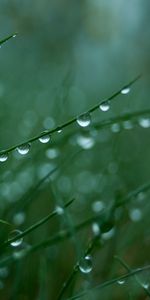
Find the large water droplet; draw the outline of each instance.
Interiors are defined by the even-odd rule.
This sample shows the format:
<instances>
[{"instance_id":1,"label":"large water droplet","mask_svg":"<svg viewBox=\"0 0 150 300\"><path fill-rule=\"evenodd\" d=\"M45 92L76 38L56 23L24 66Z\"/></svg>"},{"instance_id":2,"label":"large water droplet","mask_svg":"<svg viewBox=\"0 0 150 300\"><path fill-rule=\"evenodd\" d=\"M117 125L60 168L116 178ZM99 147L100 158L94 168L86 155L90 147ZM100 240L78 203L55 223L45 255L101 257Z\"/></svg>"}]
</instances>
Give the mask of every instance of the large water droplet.
<instances>
[{"instance_id":1,"label":"large water droplet","mask_svg":"<svg viewBox=\"0 0 150 300\"><path fill-rule=\"evenodd\" d=\"M110 109L110 106L109 101L104 101L106 102L101 103L99 107L101 111L106 112Z\"/></svg>"},{"instance_id":2,"label":"large water droplet","mask_svg":"<svg viewBox=\"0 0 150 300\"><path fill-rule=\"evenodd\" d=\"M87 255L83 258L82 258L79 264L79 269L82 273L87 274L91 272L92 270L92 259L90 255Z\"/></svg>"},{"instance_id":3,"label":"large water droplet","mask_svg":"<svg viewBox=\"0 0 150 300\"><path fill-rule=\"evenodd\" d=\"M8 158L8 154L7 153L3 153L1 154L0 155L0 162L5 162Z\"/></svg>"},{"instance_id":4,"label":"large water droplet","mask_svg":"<svg viewBox=\"0 0 150 300\"><path fill-rule=\"evenodd\" d=\"M23 145L22 145L18 147L17 148L18 153L22 155L25 155L29 152L30 148L30 144L28 143Z\"/></svg>"},{"instance_id":5,"label":"large water droplet","mask_svg":"<svg viewBox=\"0 0 150 300\"><path fill-rule=\"evenodd\" d=\"M12 230L14 231L10 232L9 236L8 241L14 238L18 236L17 235L21 234L22 232L19 230ZM14 247L17 247L21 245L23 241L23 238L19 238L16 240L11 242L11 240L10 243L10 245Z\"/></svg>"},{"instance_id":6,"label":"large water droplet","mask_svg":"<svg viewBox=\"0 0 150 300\"><path fill-rule=\"evenodd\" d=\"M150 118L142 117L140 118L139 118L138 122L141 127L144 128L149 128L150 126Z\"/></svg>"},{"instance_id":7,"label":"large water droplet","mask_svg":"<svg viewBox=\"0 0 150 300\"><path fill-rule=\"evenodd\" d=\"M80 115L77 119L77 121L78 125L82 127L86 127L90 125L91 121L91 117L89 113L87 113Z\"/></svg>"},{"instance_id":8,"label":"large water droplet","mask_svg":"<svg viewBox=\"0 0 150 300\"><path fill-rule=\"evenodd\" d=\"M129 88L131 87L126 87L121 90L121 94L125 95L129 93L131 89Z\"/></svg>"},{"instance_id":9,"label":"large water droplet","mask_svg":"<svg viewBox=\"0 0 150 300\"><path fill-rule=\"evenodd\" d=\"M43 143L48 143L50 140L50 135L46 133L44 134L46 135L41 136L39 139L40 142Z\"/></svg>"}]
</instances>

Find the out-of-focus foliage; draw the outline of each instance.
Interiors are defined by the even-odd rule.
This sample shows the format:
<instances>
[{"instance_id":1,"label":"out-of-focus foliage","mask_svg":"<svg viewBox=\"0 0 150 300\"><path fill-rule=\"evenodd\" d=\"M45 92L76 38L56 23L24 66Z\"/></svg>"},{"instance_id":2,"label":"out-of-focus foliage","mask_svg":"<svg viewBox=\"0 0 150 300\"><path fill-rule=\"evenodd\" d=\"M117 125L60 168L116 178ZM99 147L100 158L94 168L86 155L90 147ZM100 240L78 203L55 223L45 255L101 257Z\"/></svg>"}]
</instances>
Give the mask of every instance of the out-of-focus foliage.
<instances>
[{"instance_id":1,"label":"out-of-focus foliage","mask_svg":"<svg viewBox=\"0 0 150 300\"><path fill-rule=\"evenodd\" d=\"M9 246L1 248L0 273L0 299L26 300L31 299L41 300L56 299L63 284L71 273L74 265L82 256L88 247L88 243L99 230L99 224L109 217L109 235L100 236L98 245L92 253L92 268L88 273L78 270L73 284L68 287L65 299L127 271L113 258L116 254L127 262L131 268L147 265L150 259L149 254L150 239L149 222L150 207L149 202L149 190L141 190L124 205L117 207L117 201L124 200L129 193L149 182L150 174L149 168L150 160L149 151L150 115L146 115L120 122L116 119L115 123L100 130L98 125L104 120L119 117L123 114L149 110L149 68L150 64L149 57L150 48L149 1L97 0L72 1L68 0L6 1L0 0L0 40L14 32L19 32L17 36L0 47L0 151L23 142L45 130L51 129L86 111L100 101L110 96L140 73L142 73L142 78L132 86L130 93L124 95L120 94L110 105L110 109L106 112L98 110L93 113L90 125L84 128L74 124L53 135L48 143L41 143L37 141L31 145L29 153L22 157L16 150L11 152L8 160L0 164L0 218L9 224L0 223L1 231L1 245L16 230L22 232L57 208L58 216L26 235L18 247ZM132 296L136 299L146 299L146 294L133 277L120 285L115 284L102 290L94 290L84 299L127 299ZM61 242L34 252L19 260L16 253L33 246L68 228L72 236L71 240L60 237ZM89 218L93 218L102 211L102 217L88 225L79 233L73 227ZM143 272L139 282L150 284L148 272ZM72 198L76 200L63 212L61 207ZM41 184L43 177L56 168L56 170ZM112 214L112 206L116 207ZM104 229L101 223L100 231ZM6 259L11 257L11 261Z\"/></svg>"}]
</instances>

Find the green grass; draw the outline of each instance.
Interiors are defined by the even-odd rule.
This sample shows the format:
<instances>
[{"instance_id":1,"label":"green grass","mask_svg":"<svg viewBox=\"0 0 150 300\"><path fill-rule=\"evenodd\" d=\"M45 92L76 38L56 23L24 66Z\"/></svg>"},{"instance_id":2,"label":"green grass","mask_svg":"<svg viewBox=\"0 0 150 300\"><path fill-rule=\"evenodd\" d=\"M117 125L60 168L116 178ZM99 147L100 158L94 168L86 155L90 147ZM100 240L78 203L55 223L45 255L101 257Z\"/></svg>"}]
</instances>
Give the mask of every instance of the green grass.
<instances>
[{"instance_id":1,"label":"green grass","mask_svg":"<svg viewBox=\"0 0 150 300\"><path fill-rule=\"evenodd\" d=\"M71 118L67 117L64 122L30 137L18 143L14 142L7 147L1 145L0 157L1 175L1 214L0 224L1 228L0 241L0 299L26 300L31 299L41 300L56 299L120 299L146 299L150 298L149 281L150 268L149 261L149 197L150 187L149 176L140 176L144 169L146 174L150 174L146 171L147 163L145 159L148 152L143 150L144 142L150 136L145 134L146 130L149 134L150 121L149 117L150 109L142 109L113 115L109 114L115 100L119 102L124 98L133 96L122 94L123 90L130 88L132 93L140 82L142 76L138 76L116 89L111 96L106 95L106 99L95 104ZM5 43L15 35L13 34L0 41L0 45L10 47ZM110 105L109 112L105 114L105 107ZM99 115L107 116L102 119ZM97 119L95 113L99 113ZM23 180L19 181L22 175ZM51 165L52 161L56 162Z\"/></svg>"}]
</instances>

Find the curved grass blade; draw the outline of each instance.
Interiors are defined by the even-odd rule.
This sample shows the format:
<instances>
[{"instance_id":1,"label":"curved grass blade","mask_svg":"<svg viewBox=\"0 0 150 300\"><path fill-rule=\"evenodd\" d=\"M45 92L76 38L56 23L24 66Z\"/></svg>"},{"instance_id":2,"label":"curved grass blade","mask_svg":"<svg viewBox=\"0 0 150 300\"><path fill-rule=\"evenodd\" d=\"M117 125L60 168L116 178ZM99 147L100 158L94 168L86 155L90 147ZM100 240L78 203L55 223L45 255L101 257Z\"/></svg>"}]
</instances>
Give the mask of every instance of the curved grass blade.
<instances>
[{"instance_id":1,"label":"curved grass blade","mask_svg":"<svg viewBox=\"0 0 150 300\"><path fill-rule=\"evenodd\" d=\"M0 46L5 43L10 39L16 37L17 33L14 33L1 40L0 41Z\"/></svg>"},{"instance_id":2,"label":"curved grass blade","mask_svg":"<svg viewBox=\"0 0 150 300\"><path fill-rule=\"evenodd\" d=\"M42 133L33 137L22 143L20 143L4 150L0 151L0 155L9 154L7 153L11 152L17 148L18 148L24 145L29 144L33 142L38 140L45 135L45 131L44 133ZM121 94L121 91L127 87L129 87L133 85L141 76L142 75L138 75L138 76L128 83L122 87L116 92L106 99L105 100L105 102L114 100L117 96ZM46 134L48 134L50 135L63 129L76 122L78 118L78 116L75 117L63 124L51 130L47 130ZM85 112L84 113L84 114L88 114L92 113L98 109L99 109L99 107L104 101L101 101L101 102L97 104Z\"/></svg>"}]
</instances>

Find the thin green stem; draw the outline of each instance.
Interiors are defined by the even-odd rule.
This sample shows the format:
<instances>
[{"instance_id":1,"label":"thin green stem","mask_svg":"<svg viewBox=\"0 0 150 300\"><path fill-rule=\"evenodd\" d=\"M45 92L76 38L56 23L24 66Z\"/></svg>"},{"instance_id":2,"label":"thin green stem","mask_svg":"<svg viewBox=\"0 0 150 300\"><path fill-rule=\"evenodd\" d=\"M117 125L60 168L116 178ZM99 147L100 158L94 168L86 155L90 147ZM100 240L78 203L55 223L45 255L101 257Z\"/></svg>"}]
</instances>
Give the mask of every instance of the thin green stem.
<instances>
[{"instance_id":1,"label":"thin green stem","mask_svg":"<svg viewBox=\"0 0 150 300\"><path fill-rule=\"evenodd\" d=\"M73 300L81 298L87 294L88 294L92 292L97 289L99 290L112 285L118 282L119 281L124 280L133 276L140 273L150 269L150 265L148 265L143 267L135 269L134 269L129 273L127 273L123 275L116 278L114 278L103 283L87 290L72 297L65 299L68 300Z\"/></svg>"},{"instance_id":2,"label":"thin green stem","mask_svg":"<svg viewBox=\"0 0 150 300\"><path fill-rule=\"evenodd\" d=\"M132 270L124 260L119 257L115 255L114 258L119 261L122 266L130 273L132 272ZM139 278L135 275L134 277L136 281L140 286L141 288L142 286L142 288L149 297L150 295L150 293L146 287L144 287L144 285L140 282Z\"/></svg>"},{"instance_id":3,"label":"thin green stem","mask_svg":"<svg viewBox=\"0 0 150 300\"><path fill-rule=\"evenodd\" d=\"M59 294L57 300L61 300L63 295L64 295L67 290L75 277L79 270L79 265L80 261L78 261L74 266L72 271L65 283L63 284L62 289L61 289ZM94 247L96 243L99 238L100 237L94 237L96 238L92 239L84 253L83 257L81 259L85 257L87 255L91 253L94 248Z\"/></svg>"},{"instance_id":4,"label":"thin green stem","mask_svg":"<svg viewBox=\"0 0 150 300\"><path fill-rule=\"evenodd\" d=\"M48 134L50 135L54 133L59 131L61 128L61 130L70 125L74 123L76 123L78 116L75 117L63 124L51 130L47 130L46 132L42 132L42 133L33 137L22 143L15 145L4 150L0 151L0 155L7 153L7 154L12 151L21 146L26 144L31 143L37 140L42 137L46 134ZM104 101L104 100L101 102L97 104L85 112L83 113L86 114L91 113L98 109L101 104L107 101L111 101L117 97L119 94L120 96L121 91L127 87L129 87L135 83L141 76L142 75L139 75L131 81L116 92Z\"/></svg>"},{"instance_id":5,"label":"thin green stem","mask_svg":"<svg viewBox=\"0 0 150 300\"><path fill-rule=\"evenodd\" d=\"M1 40L0 41L0 46L6 42L10 39L16 36L18 33L14 33Z\"/></svg>"},{"instance_id":6,"label":"thin green stem","mask_svg":"<svg viewBox=\"0 0 150 300\"><path fill-rule=\"evenodd\" d=\"M33 225L28 228L24 231L13 238L10 239L6 241L2 244L0 248L1 248L5 247L9 245L13 242L23 237L29 233L33 231L39 227L44 224L52 218L57 215L58 215L58 213L56 209L51 213L47 215L47 216L43 218L39 221ZM72 203L75 199L72 199L64 205L63 209L64 209L71 205Z\"/></svg>"}]
</instances>

